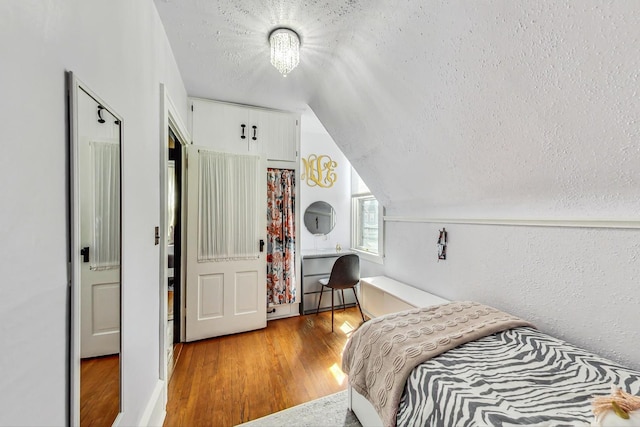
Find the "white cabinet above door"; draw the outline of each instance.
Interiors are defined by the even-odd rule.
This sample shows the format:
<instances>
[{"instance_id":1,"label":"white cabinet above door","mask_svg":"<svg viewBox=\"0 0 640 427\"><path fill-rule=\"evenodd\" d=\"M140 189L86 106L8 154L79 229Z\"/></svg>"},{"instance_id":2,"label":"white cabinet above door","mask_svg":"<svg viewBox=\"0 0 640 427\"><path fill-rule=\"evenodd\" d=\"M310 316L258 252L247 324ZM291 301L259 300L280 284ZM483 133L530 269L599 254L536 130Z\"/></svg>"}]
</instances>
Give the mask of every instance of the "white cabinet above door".
<instances>
[{"instance_id":1,"label":"white cabinet above door","mask_svg":"<svg viewBox=\"0 0 640 427\"><path fill-rule=\"evenodd\" d=\"M250 153L264 155L267 160L297 162L297 154L300 131L300 115L292 113L201 99L193 98L190 101L192 106L191 117L191 132L194 144L226 152L242 154Z\"/></svg>"},{"instance_id":2,"label":"white cabinet above door","mask_svg":"<svg viewBox=\"0 0 640 427\"><path fill-rule=\"evenodd\" d=\"M192 99L192 126L191 133L194 145L213 148L225 152L243 154L258 152L251 145L251 140L248 136L249 120L249 110L245 107L237 105L213 102L206 100ZM242 134L242 125L244 125L245 139L241 138ZM257 148L257 143L252 145Z\"/></svg>"},{"instance_id":3,"label":"white cabinet above door","mask_svg":"<svg viewBox=\"0 0 640 427\"><path fill-rule=\"evenodd\" d=\"M268 160L296 162L297 158L297 142L299 139L299 116L294 114L275 111L264 110L259 112L263 129L260 148Z\"/></svg>"}]
</instances>

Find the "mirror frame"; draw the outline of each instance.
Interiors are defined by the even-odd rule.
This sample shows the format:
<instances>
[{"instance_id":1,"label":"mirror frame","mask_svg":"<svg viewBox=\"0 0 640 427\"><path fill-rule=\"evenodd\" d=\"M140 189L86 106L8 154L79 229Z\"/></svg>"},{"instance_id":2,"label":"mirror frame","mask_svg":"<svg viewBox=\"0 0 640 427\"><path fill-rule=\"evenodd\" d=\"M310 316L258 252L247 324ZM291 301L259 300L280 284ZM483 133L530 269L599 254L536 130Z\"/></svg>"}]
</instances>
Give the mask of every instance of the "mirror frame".
<instances>
[{"instance_id":1,"label":"mirror frame","mask_svg":"<svg viewBox=\"0 0 640 427\"><path fill-rule=\"evenodd\" d=\"M308 232L315 236L323 236L327 235L332 232L336 225L336 212L334 207L329 203L323 200L317 200L308 205L304 212L302 217L304 225ZM310 208L317 204L324 204L328 206L331 210L331 215L332 221L331 228L325 233L315 233L311 230L309 228L307 224L306 218L307 212L308 214Z\"/></svg>"},{"instance_id":2,"label":"mirror frame","mask_svg":"<svg viewBox=\"0 0 640 427\"><path fill-rule=\"evenodd\" d=\"M113 109L77 78L73 72L67 70L67 95L69 136L68 153L68 209L69 251L68 255L69 281L69 331L68 414L69 426L80 426L80 346L81 328L80 324L81 314L80 310L81 298L80 292L81 274L80 252L81 248L80 217L80 194L78 182L79 176L78 145L79 141L78 124L78 102L81 90L103 107L120 122L119 129L120 157L120 295L119 378L119 412L112 424L116 426L122 416L123 404L123 383L122 379L123 365L123 345L122 332L123 326L122 299L122 257L123 253L122 234L123 223L122 219L123 205L122 191L123 185L123 119Z\"/></svg>"}]
</instances>

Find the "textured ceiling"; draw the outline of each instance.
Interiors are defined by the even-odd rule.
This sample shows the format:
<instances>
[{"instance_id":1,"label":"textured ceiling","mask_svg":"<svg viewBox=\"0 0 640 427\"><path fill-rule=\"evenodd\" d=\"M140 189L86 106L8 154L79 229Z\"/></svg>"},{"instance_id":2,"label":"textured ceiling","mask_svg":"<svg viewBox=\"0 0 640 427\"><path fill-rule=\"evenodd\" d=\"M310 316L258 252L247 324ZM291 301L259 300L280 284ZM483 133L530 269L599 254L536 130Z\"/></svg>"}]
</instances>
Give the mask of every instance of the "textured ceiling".
<instances>
[{"instance_id":1,"label":"textured ceiling","mask_svg":"<svg viewBox=\"0 0 640 427\"><path fill-rule=\"evenodd\" d=\"M315 90L318 81L338 42L360 24L361 8L371 6L371 2L329 0L321 1L265 0L212 1L208 0L154 0L162 20L189 95L206 98L298 111L304 110ZM285 78L271 65L268 38L269 33L277 27L289 27L301 35L301 64Z\"/></svg>"},{"instance_id":2,"label":"textured ceiling","mask_svg":"<svg viewBox=\"0 0 640 427\"><path fill-rule=\"evenodd\" d=\"M637 93L640 76L640 2L606 2L595 0L560 2L556 0L522 1L350 0L300 1L277 0L255 1L155 0L189 95L302 112L308 105L390 215L421 215L463 217L634 218L640 210L640 144L640 101ZM302 36L301 64L285 79L270 65L267 38L272 28L288 25Z\"/></svg>"}]
</instances>

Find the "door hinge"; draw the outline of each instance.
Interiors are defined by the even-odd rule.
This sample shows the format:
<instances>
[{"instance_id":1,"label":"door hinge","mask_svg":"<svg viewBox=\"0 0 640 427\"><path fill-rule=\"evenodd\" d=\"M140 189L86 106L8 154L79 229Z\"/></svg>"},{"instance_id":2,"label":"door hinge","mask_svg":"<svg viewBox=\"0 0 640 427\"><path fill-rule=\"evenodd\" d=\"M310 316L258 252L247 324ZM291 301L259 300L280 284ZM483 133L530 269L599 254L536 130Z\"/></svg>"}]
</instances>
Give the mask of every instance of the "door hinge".
<instances>
[{"instance_id":1,"label":"door hinge","mask_svg":"<svg viewBox=\"0 0 640 427\"><path fill-rule=\"evenodd\" d=\"M192 103L191 108L192 113L194 111L194 107Z\"/></svg>"}]
</instances>

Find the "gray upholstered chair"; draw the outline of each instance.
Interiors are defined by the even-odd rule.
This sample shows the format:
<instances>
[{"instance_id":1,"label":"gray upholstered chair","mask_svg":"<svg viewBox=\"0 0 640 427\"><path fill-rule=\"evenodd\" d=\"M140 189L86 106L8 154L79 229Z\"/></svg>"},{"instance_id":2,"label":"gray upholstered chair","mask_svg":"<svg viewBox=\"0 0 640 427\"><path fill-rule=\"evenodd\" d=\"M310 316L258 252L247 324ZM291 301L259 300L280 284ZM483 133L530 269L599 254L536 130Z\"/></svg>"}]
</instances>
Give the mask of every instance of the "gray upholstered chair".
<instances>
[{"instance_id":1,"label":"gray upholstered chair","mask_svg":"<svg viewBox=\"0 0 640 427\"><path fill-rule=\"evenodd\" d=\"M323 291L325 286L331 289L331 295L332 303L331 307L332 313L332 333L334 330L334 291L339 289L342 293L343 306L345 304L344 293L344 289L350 288L353 290L357 305L360 311L364 323L365 320L357 296L355 287L359 281L359 257L355 254L347 254L338 258L333 265L329 278L320 279L319 282L323 285L321 291L316 313L318 315Z\"/></svg>"}]
</instances>

